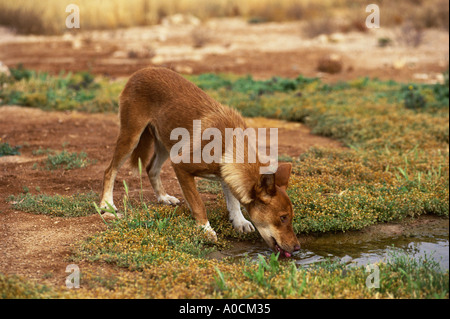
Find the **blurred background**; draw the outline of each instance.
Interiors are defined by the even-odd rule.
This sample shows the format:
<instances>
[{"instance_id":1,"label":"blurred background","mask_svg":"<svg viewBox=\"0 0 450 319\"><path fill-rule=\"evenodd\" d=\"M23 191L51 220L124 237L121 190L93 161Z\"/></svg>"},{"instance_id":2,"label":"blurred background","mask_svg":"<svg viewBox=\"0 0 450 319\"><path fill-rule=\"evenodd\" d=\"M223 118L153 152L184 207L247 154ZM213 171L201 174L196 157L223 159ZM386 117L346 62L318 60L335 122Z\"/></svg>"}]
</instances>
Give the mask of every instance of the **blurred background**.
<instances>
[{"instance_id":1,"label":"blurred background","mask_svg":"<svg viewBox=\"0 0 450 319\"><path fill-rule=\"evenodd\" d=\"M435 82L442 81L442 74L448 67L449 2L445 0L406 0L394 1L328 0L320 1L298 0L114 0L107 1L68 0L2 0L0 4L0 60L5 67L14 67L20 64L27 68L57 73L62 70L71 71L85 70L98 74L113 76L128 76L137 69L150 65L157 65L169 67L181 73L196 74L207 72L230 72L240 74L251 74L257 78L268 78L274 75L292 77L300 75L315 76L331 82L364 76L403 81ZM370 30L366 25L366 6L372 2L380 7L380 28ZM67 29L65 22L67 17L66 6L73 3L79 7L80 28Z\"/></svg>"}]
</instances>

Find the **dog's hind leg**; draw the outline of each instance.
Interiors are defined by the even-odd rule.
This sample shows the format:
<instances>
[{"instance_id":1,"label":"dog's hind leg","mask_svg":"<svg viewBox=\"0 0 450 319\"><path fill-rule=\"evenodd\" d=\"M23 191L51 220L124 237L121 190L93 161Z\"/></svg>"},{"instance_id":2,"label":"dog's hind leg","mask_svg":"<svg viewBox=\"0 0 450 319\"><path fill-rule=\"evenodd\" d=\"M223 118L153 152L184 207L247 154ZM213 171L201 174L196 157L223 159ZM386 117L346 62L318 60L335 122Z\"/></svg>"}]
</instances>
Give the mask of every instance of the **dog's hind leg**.
<instances>
[{"instance_id":1,"label":"dog's hind leg","mask_svg":"<svg viewBox=\"0 0 450 319\"><path fill-rule=\"evenodd\" d=\"M225 196L228 212L229 210L229 218L235 230L243 233L247 233L255 231L255 229L251 222L245 219L245 218L242 214L240 204L238 199L236 199L225 182L221 180L222 188Z\"/></svg>"},{"instance_id":2,"label":"dog's hind leg","mask_svg":"<svg viewBox=\"0 0 450 319\"><path fill-rule=\"evenodd\" d=\"M154 153L149 163L146 168L147 173L151 184L155 192L158 202L162 202L166 204L173 205L177 205L180 201L176 197L168 195L165 191L160 178L160 172L162 166L169 156L168 152L159 140L155 137L154 149Z\"/></svg>"},{"instance_id":3,"label":"dog's hind leg","mask_svg":"<svg viewBox=\"0 0 450 319\"><path fill-rule=\"evenodd\" d=\"M138 144L142 133L146 129L147 125L138 125L136 122L132 125L121 125L120 132L117 141L113 157L107 169L105 170L103 182L103 189L102 198L99 206L107 210L110 204L116 211L117 209L113 202L113 193L114 183L119 169L129 157Z\"/></svg>"}]
</instances>

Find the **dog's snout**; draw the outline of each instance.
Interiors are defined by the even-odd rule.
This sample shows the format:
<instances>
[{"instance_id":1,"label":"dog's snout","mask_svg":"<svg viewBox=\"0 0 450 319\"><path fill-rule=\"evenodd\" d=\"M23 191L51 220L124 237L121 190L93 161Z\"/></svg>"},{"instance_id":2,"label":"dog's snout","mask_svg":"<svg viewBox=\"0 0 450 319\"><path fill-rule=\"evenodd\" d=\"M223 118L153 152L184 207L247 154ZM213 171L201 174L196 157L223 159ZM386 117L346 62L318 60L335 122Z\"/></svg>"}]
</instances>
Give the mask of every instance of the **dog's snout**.
<instances>
[{"instance_id":1,"label":"dog's snout","mask_svg":"<svg viewBox=\"0 0 450 319\"><path fill-rule=\"evenodd\" d=\"M299 244L294 246L294 251L299 251L300 249L300 245Z\"/></svg>"}]
</instances>

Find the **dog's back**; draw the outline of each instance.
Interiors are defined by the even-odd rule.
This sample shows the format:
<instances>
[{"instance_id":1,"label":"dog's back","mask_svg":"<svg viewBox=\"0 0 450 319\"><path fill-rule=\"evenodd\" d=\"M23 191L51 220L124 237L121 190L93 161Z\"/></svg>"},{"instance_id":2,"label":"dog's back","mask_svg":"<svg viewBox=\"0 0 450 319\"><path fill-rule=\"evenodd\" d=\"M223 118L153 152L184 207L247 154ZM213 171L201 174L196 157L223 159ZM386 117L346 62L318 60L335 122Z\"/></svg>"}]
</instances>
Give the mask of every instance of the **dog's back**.
<instances>
[{"instance_id":1,"label":"dog's back","mask_svg":"<svg viewBox=\"0 0 450 319\"><path fill-rule=\"evenodd\" d=\"M132 125L142 122L141 126L147 124L150 131L144 130L138 145L134 150L131 159L132 166L136 167L140 157L143 162L148 158L150 150L150 138L155 138L161 142L168 151L176 144L177 140L170 140L171 132L177 128L185 128L193 137L193 120L200 120L202 131L208 128L214 128L219 130L222 136L225 136L225 129L238 127L245 129L245 121L238 112L217 102L194 84L173 71L163 68L146 68L135 73L130 79L120 96L120 114L122 126L126 123ZM187 170L193 172L206 169L206 167L199 167L198 163L191 165L191 163L180 163ZM220 174L218 164L213 167L209 167L208 171L214 170L216 174ZM202 140L202 148L210 141ZM224 138L222 142L223 152L225 145ZM194 151L191 146L190 151Z\"/></svg>"}]
</instances>

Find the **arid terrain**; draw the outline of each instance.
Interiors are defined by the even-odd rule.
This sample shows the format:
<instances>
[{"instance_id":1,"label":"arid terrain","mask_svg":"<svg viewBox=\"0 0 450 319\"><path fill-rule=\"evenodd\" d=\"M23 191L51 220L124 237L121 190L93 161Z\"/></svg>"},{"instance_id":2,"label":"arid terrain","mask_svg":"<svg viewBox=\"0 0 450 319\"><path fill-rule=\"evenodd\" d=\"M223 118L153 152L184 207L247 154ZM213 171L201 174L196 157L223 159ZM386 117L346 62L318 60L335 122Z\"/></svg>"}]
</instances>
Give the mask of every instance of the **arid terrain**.
<instances>
[{"instance_id":1,"label":"arid terrain","mask_svg":"<svg viewBox=\"0 0 450 319\"><path fill-rule=\"evenodd\" d=\"M302 34L302 22L250 24L240 19L214 19L201 24L174 24L109 31L97 31L81 32L59 36L32 36L16 35L8 29L0 28L0 61L11 68L22 62L25 68L51 72L90 70L93 74L115 77L127 77L136 70L149 65L165 66L186 74L198 74L208 72L228 72L242 75L250 74L259 80L277 76L294 78L301 74L308 77L320 77L325 82L346 81L363 77L390 79L402 82L442 82L442 72L448 68L449 39L448 32L430 29L424 30L421 44L414 48L397 40L402 37L399 30L382 28L363 32L336 33L310 38ZM26 187L31 193L64 194L86 193L91 190L100 194L103 172L110 160L118 131L118 120L116 114L85 114L74 112L45 112L40 110L15 106L1 106L0 111L0 138L14 145L21 145L20 156L0 157L0 273L15 274L57 285L63 285L71 245L106 227L97 213L88 217L68 218L50 217L15 211L7 201L9 196L22 193ZM251 127L279 127L279 154L297 156L312 146L343 147L339 142L311 134L309 129L302 124L254 118L248 121ZM84 151L94 163L82 169L45 171L33 166L44 158L31 153L39 148L61 150L64 143L69 151ZM127 167L123 167L117 179L115 197L120 200L124 193L122 181L126 180L133 195L138 196L139 180ZM162 177L166 190L181 199L181 191L168 161L163 168ZM334 74L317 71L320 61L331 57L342 65L342 70ZM155 198L148 181L144 178L144 197L153 202ZM392 44L383 48L378 45L380 38L392 38ZM204 194L204 200L212 200L214 195Z\"/></svg>"},{"instance_id":2,"label":"arid terrain","mask_svg":"<svg viewBox=\"0 0 450 319\"><path fill-rule=\"evenodd\" d=\"M210 19L203 23L175 23L163 25L105 31L92 31L69 33L59 36L28 36L16 35L5 28L0 28L0 61L9 66L14 66L21 62L27 68L49 71L56 74L63 70L69 71L88 70L98 74L127 77L136 70L149 65L158 65L172 68L181 73L230 72L238 74L250 74L257 78L269 78L275 75L285 77L295 77L301 74L308 77L320 77L325 81L333 82L361 77L379 78L385 80L433 82L441 79L441 73L448 67L449 43L448 31L433 29L426 29L412 36L415 31L401 28L390 28L368 29L364 32L330 33L310 37L304 33L305 22L249 24L244 20L236 18ZM341 72L334 74L317 71L320 61L331 57L341 63ZM379 46L382 41L388 42L387 46Z\"/></svg>"}]
</instances>

